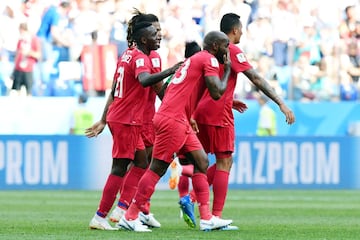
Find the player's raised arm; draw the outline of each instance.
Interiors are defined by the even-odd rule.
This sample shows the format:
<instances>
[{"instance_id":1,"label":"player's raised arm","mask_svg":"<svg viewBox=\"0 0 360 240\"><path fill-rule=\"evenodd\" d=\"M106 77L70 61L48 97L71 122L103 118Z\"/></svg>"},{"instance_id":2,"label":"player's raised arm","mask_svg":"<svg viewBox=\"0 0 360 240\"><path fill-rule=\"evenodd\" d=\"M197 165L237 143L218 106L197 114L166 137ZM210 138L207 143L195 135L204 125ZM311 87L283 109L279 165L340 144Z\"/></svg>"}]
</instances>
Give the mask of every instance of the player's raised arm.
<instances>
[{"instance_id":1,"label":"player's raised arm","mask_svg":"<svg viewBox=\"0 0 360 240\"><path fill-rule=\"evenodd\" d=\"M211 97L215 100L217 100L222 96L226 89L231 70L231 62L228 49L229 43L229 39L224 33L215 31L208 34L207 35L204 40L204 50L206 50L213 54L216 58L211 59L211 65L214 66L219 64L219 62L224 65L224 73L221 79L216 75L205 76L205 81Z\"/></svg>"}]
</instances>

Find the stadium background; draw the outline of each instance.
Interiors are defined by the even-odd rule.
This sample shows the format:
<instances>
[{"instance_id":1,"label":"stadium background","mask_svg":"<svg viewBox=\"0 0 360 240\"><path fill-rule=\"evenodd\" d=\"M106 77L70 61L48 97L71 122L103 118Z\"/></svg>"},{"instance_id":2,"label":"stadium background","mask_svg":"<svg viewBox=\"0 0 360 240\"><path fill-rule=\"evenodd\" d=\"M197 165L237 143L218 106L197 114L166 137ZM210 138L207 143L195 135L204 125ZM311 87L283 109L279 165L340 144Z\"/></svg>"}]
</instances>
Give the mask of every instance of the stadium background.
<instances>
[{"instance_id":1,"label":"stadium background","mask_svg":"<svg viewBox=\"0 0 360 240\"><path fill-rule=\"evenodd\" d=\"M307 42L310 46L319 41L326 45L317 45L324 55L326 49L334 48L338 49L332 59L343 59L347 55L346 44L349 39L339 34L339 27L346 18L344 11L346 6L354 5L358 12L358 1L322 1L297 1L293 0L265 1L213 1L210 5L203 1L157 1L158 5L151 1L108 1L92 3L100 9L97 14L114 11L108 8L116 3L121 6L122 22L130 16L133 5L159 16L165 34L160 52L163 58L164 68L182 58L183 45L186 40L196 40L200 42L204 32L217 28L219 17L230 9L241 15L249 31L244 32L240 45L248 54L248 59L261 72L260 60L270 60L263 74L286 100L296 114L297 122L292 126L287 126L283 117L276 106L270 105L277 113L279 137L263 138L255 137L256 122L259 108L251 95L253 90L250 84L240 76L235 96L244 100L250 108L243 115L235 112L236 126L236 150L234 154L234 165L230 180L230 188L235 189L290 189L360 189L359 160L360 111L356 92L348 99L341 94L341 89L348 89L345 75L338 74L334 79L330 73L328 80L335 92L328 91L326 83L319 88L311 88L314 99L299 93L308 89L297 86L293 75L307 75L319 69L308 58L307 67L299 71L296 65L297 61L294 56L299 47L305 28L312 27L321 35ZM0 99L0 189L78 189L101 190L111 165L111 137L107 129L100 137L93 139L68 135L71 110L76 107L76 96L83 91L87 91L90 95L88 106L93 112L96 120L101 114L113 69L112 65L124 44L123 34L121 38L98 38L106 39L104 43L98 42L98 48L103 56L90 53L91 63L76 61L71 57L54 68L58 71L48 83L35 78L33 97L16 97L10 95L11 74L13 63L9 57L15 50L6 44L16 42L16 32L4 25L9 20L4 11L1 16L1 24ZM285 57L291 60L283 65L277 64L277 58L256 46L266 34L265 27L263 32L251 32L251 23L265 19L275 25L276 19L276 8L285 4L288 17L295 20L296 25L290 27L297 31L287 32L288 26L272 26L273 34L276 28L283 28L282 33L295 33L286 39L288 49ZM22 1L7 1L1 1L0 9L10 8L20 14L23 9ZM106 62L94 72L86 72L90 67L86 65L98 62L105 56ZM345 64L335 64L330 70L341 73ZM159 188L167 189L167 176L159 184ZM331 37L325 38L320 34L325 28ZM263 41L275 43L277 39L271 33L271 38ZM358 88L358 81L353 81L349 86ZM48 1L26 1L34 4ZM39 19L32 19L35 27ZM124 31L122 23L117 31ZM93 75L98 77L89 79L85 77ZM103 29L97 29L100 37ZM73 6L82 1L73 1ZM89 35L93 28L83 35ZM356 37L349 40L358 42ZM316 14L311 11L318 8ZM82 47L86 48L86 44L82 42Z\"/></svg>"},{"instance_id":2,"label":"stadium background","mask_svg":"<svg viewBox=\"0 0 360 240\"><path fill-rule=\"evenodd\" d=\"M235 112L236 148L234 155L234 164L230 178L230 189L360 189L359 164L359 149L360 143L359 130L359 105L352 103L323 103L311 104L296 102L288 102L297 115L297 122L292 126L286 126L284 118L277 107L272 105L277 114L278 121L279 137L258 137L254 136L259 109L256 102L248 99L249 110L242 114ZM0 189L82 189L101 190L111 166L111 152L112 140L107 127L100 137L88 139L84 136L68 136L70 115L69 106L76 106L76 99L70 98L17 98L16 100L9 98L0 98L0 106L8 106L1 109L0 132ZM105 99L101 97L91 99L89 106L93 106L95 116L100 117ZM168 183L169 173L161 180L158 187L164 189L168 189ZM214 157L209 155L212 162Z\"/></svg>"}]
</instances>

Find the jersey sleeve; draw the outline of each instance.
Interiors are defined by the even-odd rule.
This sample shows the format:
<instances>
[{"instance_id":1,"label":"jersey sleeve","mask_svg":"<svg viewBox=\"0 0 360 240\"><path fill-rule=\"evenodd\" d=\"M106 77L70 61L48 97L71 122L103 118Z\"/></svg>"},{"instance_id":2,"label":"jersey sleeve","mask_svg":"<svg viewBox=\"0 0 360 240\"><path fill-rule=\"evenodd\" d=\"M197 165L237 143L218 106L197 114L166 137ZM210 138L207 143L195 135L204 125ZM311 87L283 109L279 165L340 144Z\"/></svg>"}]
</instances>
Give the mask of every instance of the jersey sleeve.
<instances>
[{"instance_id":1,"label":"jersey sleeve","mask_svg":"<svg viewBox=\"0 0 360 240\"><path fill-rule=\"evenodd\" d=\"M150 58L151 63L152 67L152 73L156 73L161 72L162 66L161 58L159 54L155 51L151 51Z\"/></svg>"},{"instance_id":2,"label":"jersey sleeve","mask_svg":"<svg viewBox=\"0 0 360 240\"><path fill-rule=\"evenodd\" d=\"M206 58L204 58L204 76L219 76L220 65L219 64L218 60L213 56L209 56Z\"/></svg>"},{"instance_id":3,"label":"jersey sleeve","mask_svg":"<svg viewBox=\"0 0 360 240\"><path fill-rule=\"evenodd\" d=\"M245 54L242 51L242 50L235 46L234 46L230 48L231 67L233 71L237 73L245 71L252 68L251 64L248 61Z\"/></svg>"},{"instance_id":4,"label":"jersey sleeve","mask_svg":"<svg viewBox=\"0 0 360 240\"><path fill-rule=\"evenodd\" d=\"M148 56L144 54L138 54L134 59L135 76L137 79L140 73L146 72L151 73L151 65L150 60Z\"/></svg>"}]
</instances>

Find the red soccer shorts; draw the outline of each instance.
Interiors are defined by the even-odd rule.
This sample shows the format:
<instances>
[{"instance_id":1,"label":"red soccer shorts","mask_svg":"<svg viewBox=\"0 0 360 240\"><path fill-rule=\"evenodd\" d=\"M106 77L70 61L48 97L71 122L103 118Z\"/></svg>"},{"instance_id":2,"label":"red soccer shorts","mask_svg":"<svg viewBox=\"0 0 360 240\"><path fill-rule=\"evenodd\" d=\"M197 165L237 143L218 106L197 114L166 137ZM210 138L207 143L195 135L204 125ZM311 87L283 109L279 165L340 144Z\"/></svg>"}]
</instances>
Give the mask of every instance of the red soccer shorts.
<instances>
[{"instance_id":1,"label":"red soccer shorts","mask_svg":"<svg viewBox=\"0 0 360 240\"><path fill-rule=\"evenodd\" d=\"M174 153L183 154L197 150L203 149L202 145L192 129L189 123L184 124L176 120L160 114L155 114L154 121L155 136L155 140L153 150L153 158L165 161L165 162L170 163L172 162Z\"/></svg>"},{"instance_id":2,"label":"red soccer shorts","mask_svg":"<svg viewBox=\"0 0 360 240\"><path fill-rule=\"evenodd\" d=\"M203 124L198 123L199 132L197 135L206 153L210 153L215 154L217 158L226 158L231 157L231 155L234 150L234 138L235 140L234 131L234 127L232 126L222 127Z\"/></svg>"},{"instance_id":3,"label":"red soccer shorts","mask_svg":"<svg viewBox=\"0 0 360 240\"><path fill-rule=\"evenodd\" d=\"M152 147L154 143L155 136L155 132L154 127L152 122L148 123L144 123L142 126L141 132L141 136L145 145L145 147Z\"/></svg>"},{"instance_id":4,"label":"red soccer shorts","mask_svg":"<svg viewBox=\"0 0 360 240\"><path fill-rule=\"evenodd\" d=\"M113 139L112 158L119 158L134 159L135 151L138 150L144 150L145 148L143 141L141 137L141 126L131 125L114 122L107 122L112 135Z\"/></svg>"}]
</instances>

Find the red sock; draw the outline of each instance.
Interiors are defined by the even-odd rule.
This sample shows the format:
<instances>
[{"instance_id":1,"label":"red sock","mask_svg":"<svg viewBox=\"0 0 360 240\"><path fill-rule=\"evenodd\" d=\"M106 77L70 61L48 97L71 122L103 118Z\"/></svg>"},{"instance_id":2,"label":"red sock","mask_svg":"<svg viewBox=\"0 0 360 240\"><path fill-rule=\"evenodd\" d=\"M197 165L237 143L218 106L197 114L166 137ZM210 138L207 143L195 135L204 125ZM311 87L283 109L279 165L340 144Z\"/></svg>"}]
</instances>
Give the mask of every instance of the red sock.
<instances>
[{"instance_id":1,"label":"red sock","mask_svg":"<svg viewBox=\"0 0 360 240\"><path fill-rule=\"evenodd\" d=\"M149 206L148 202L152 195L155 189L155 187L160 178L156 173L149 169L148 168L140 180L138 185L138 189L134 198L134 199L126 213L125 217L129 220L132 219L136 219L138 216L139 211L141 211L148 215L149 211Z\"/></svg>"},{"instance_id":2,"label":"red sock","mask_svg":"<svg viewBox=\"0 0 360 240\"><path fill-rule=\"evenodd\" d=\"M195 193L194 189L190 191L190 198L193 203L197 202L196 194Z\"/></svg>"},{"instance_id":3,"label":"red sock","mask_svg":"<svg viewBox=\"0 0 360 240\"><path fill-rule=\"evenodd\" d=\"M121 196L122 191L124 183L128 180L126 180L128 175L128 171L123 177L123 182L120 187L119 190L119 195Z\"/></svg>"},{"instance_id":4,"label":"red sock","mask_svg":"<svg viewBox=\"0 0 360 240\"><path fill-rule=\"evenodd\" d=\"M134 166L129 170L129 171L123 183L123 186L118 205L121 206L126 206L126 208L129 206L138 188L138 185L139 181L145 172L147 170Z\"/></svg>"},{"instance_id":5,"label":"red sock","mask_svg":"<svg viewBox=\"0 0 360 240\"><path fill-rule=\"evenodd\" d=\"M207 171L207 177L209 185L210 187L213 184L215 172L216 170L216 164L214 164L208 168Z\"/></svg>"},{"instance_id":6,"label":"red sock","mask_svg":"<svg viewBox=\"0 0 360 240\"><path fill-rule=\"evenodd\" d=\"M108 213L111 209L116 198L118 192L123 180L123 178L115 175L110 174L107 180L103 190L102 196L97 213L98 215L102 217L106 217Z\"/></svg>"},{"instance_id":7,"label":"red sock","mask_svg":"<svg viewBox=\"0 0 360 240\"><path fill-rule=\"evenodd\" d=\"M229 172L221 170L216 170L215 173L213 183L213 201L212 214L216 216L221 217L225 202L225 201L227 194L228 186Z\"/></svg>"},{"instance_id":8,"label":"red sock","mask_svg":"<svg viewBox=\"0 0 360 240\"><path fill-rule=\"evenodd\" d=\"M210 199L209 190L209 186L208 184L206 175L202 173L196 173L192 176L192 180L194 191L195 191L199 207L200 218L204 220L209 220L212 216L209 206L209 197Z\"/></svg>"},{"instance_id":9,"label":"red sock","mask_svg":"<svg viewBox=\"0 0 360 240\"><path fill-rule=\"evenodd\" d=\"M128 220L134 220L139 217L138 216L138 215L140 211L135 203L131 203L125 214L125 218Z\"/></svg>"},{"instance_id":10,"label":"red sock","mask_svg":"<svg viewBox=\"0 0 360 240\"><path fill-rule=\"evenodd\" d=\"M188 194L189 190L189 177L182 175L179 177L178 190L179 196L180 198Z\"/></svg>"}]
</instances>

